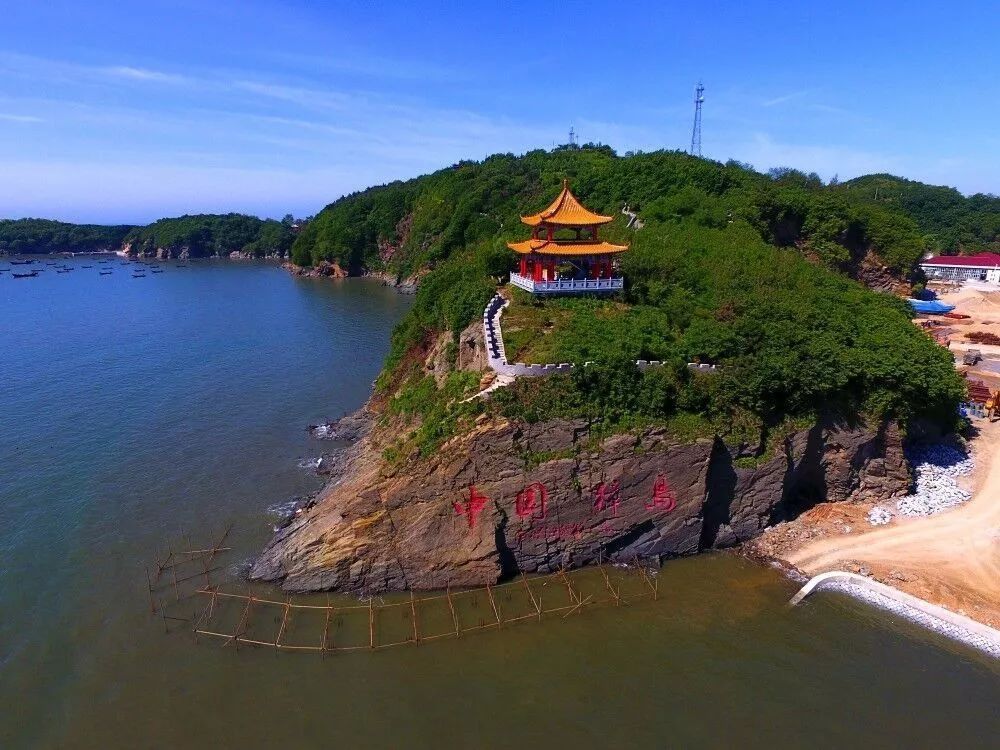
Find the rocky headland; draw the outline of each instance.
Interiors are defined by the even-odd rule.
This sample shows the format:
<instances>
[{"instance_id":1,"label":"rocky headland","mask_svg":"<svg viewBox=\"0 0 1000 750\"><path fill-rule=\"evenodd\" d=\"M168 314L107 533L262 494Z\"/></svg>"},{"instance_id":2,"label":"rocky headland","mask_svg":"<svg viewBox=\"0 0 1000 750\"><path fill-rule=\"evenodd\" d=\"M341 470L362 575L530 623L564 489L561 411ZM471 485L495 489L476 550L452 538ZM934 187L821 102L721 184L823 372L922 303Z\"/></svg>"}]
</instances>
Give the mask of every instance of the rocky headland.
<instances>
[{"instance_id":1,"label":"rocky headland","mask_svg":"<svg viewBox=\"0 0 1000 750\"><path fill-rule=\"evenodd\" d=\"M738 545L757 536L770 525L793 518L816 503L832 501L882 501L905 494L911 480L895 423L850 425L829 420L788 435L773 455L749 466L718 438L681 443L659 428L593 440L584 421L555 420L539 424L521 424L482 415L474 430L450 440L434 456L397 467L383 459L375 429L357 433L358 416L352 417L350 431L358 439L339 455L339 469L313 504L277 533L251 569L251 578L279 582L286 591L344 590L371 593L411 588L424 589L492 583L522 572L545 572L599 562L672 557Z\"/></svg>"}]
</instances>

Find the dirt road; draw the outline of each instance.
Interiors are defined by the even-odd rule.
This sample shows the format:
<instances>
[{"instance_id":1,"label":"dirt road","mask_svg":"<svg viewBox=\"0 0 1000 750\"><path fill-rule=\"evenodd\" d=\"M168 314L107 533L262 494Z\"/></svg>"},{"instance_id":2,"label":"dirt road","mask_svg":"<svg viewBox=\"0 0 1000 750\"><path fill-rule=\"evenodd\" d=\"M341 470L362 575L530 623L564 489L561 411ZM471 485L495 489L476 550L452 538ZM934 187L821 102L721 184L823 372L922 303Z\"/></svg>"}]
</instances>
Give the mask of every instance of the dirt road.
<instances>
[{"instance_id":1,"label":"dirt road","mask_svg":"<svg viewBox=\"0 0 1000 750\"><path fill-rule=\"evenodd\" d=\"M856 534L821 538L784 553L784 559L810 576L826 571L844 567L847 561L864 564L875 578L996 627L1000 627L1000 423L992 424L981 421L981 433L973 445L977 466L970 483L974 494L970 501L959 507L928 518L898 518L890 526Z\"/></svg>"}]
</instances>

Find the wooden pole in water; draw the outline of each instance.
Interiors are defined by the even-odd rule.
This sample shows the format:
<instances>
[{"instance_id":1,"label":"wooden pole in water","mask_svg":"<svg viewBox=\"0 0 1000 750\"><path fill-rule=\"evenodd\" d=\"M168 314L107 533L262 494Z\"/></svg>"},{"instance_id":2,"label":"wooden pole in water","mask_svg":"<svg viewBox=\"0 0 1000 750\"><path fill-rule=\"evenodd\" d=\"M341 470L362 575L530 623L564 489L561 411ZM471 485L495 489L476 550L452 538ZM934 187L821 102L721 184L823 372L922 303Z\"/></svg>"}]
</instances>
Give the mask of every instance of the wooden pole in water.
<instances>
[{"instance_id":1,"label":"wooden pole in water","mask_svg":"<svg viewBox=\"0 0 1000 750\"><path fill-rule=\"evenodd\" d=\"M495 615L497 622L497 626L499 630L501 625L501 620L499 612L496 604L489 584L487 582L486 589L490 603Z\"/></svg>"},{"instance_id":2,"label":"wooden pole in water","mask_svg":"<svg viewBox=\"0 0 1000 750\"><path fill-rule=\"evenodd\" d=\"M413 636L414 642L419 646L419 638L417 618L413 591L410 589L410 602Z\"/></svg>"},{"instance_id":3,"label":"wooden pole in water","mask_svg":"<svg viewBox=\"0 0 1000 750\"><path fill-rule=\"evenodd\" d=\"M280 650L280 641L285 629L290 607L290 600L287 596L282 619L274 645L276 649L277 654Z\"/></svg>"},{"instance_id":4,"label":"wooden pole in water","mask_svg":"<svg viewBox=\"0 0 1000 750\"><path fill-rule=\"evenodd\" d=\"M178 583L176 575L176 567L172 565L171 570L173 583L173 587L175 595L175 602L179 602L179 598Z\"/></svg>"},{"instance_id":5,"label":"wooden pole in water","mask_svg":"<svg viewBox=\"0 0 1000 750\"><path fill-rule=\"evenodd\" d=\"M375 645L374 628L374 619L373 596L369 600L369 620L370 642L370 649L374 649Z\"/></svg>"},{"instance_id":6,"label":"wooden pole in water","mask_svg":"<svg viewBox=\"0 0 1000 750\"><path fill-rule=\"evenodd\" d=\"M248 621L249 613L253 602L252 589L249 585L248 588L247 602L235 632L231 639L237 651L240 636L242 635L245 629L245 625Z\"/></svg>"},{"instance_id":7,"label":"wooden pole in water","mask_svg":"<svg viewBox=\"0 0 1000 750\"><path fill-rule=\"evenodd\" d=\"M150 609L151 614L155 614L156 611L149 574L148 566L144 566L144 570L145 574L149 599Z\"/></svg>"},{"instance_id":8,"label":"wooden pole in water","mask_svg":"<svg viewBox=\"0 0 1000 750\"><path fill-rule=\"evenodd\" d=\"M460 630L457 616L455 611L450 593L450 585L446 589L446 595L449 606L453 620L455 631L456 637L460 637L461 633Z\"/></svg>"},{"instance_id":9,"label":"wooden pole in water","mask_svg":"<svg viewBox=\"0 0 1000 750\"><path fill-rule=\"evenodd\" d=\"M521 578L532 603L537 613L539 621L541 620L542 612L539 602L537 601L523 572L522 571Z\"/></svg>"},{"instance_id":10,"label":"wooden pole in water","mask_svg":"<svg viewBox=\"0 0 1000 750\"><path fill-rule=\"evenodd\" d=\"M330 598L328 593L326 597L327 603L327 607L326 616L323 634L323 638L321 646L324 659L327 649L328 634L330 622L334 609L330 604Z\"/></svg>"},{"instance_id":11,"label":"wooden pole in water","mask_svg":"<svg viewBox=\"0 0 1000 750\"><path fill-rule=\"evenodd\" d=\"M619 594L612 586L603 565L599 564L599 569L603 577L607 587L611 593L615 600L616 606L620 606L621 602Z\"/></svg>"},{"instance_id":12,"label":"wooden pole in water","mask_svg":"<svg viewBox=\"0 0 1000 750\"><path fill-rule=\"evenodd\" d=\"M575 602L578 604L580 603L580 599L573 590L567 577L564 570L560 570L560 576L564 582L567 588L571 601Z\"/></svg>"}]
</instances>

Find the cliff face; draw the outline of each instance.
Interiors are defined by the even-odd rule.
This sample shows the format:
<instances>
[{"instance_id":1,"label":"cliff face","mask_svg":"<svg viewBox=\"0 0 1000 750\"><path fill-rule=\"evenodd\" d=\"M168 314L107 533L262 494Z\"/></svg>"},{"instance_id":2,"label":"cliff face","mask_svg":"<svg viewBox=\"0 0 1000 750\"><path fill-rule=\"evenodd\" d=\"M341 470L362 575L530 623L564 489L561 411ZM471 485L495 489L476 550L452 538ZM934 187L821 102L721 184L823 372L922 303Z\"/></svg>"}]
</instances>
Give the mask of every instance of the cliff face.
<instances>
[{"instance_id":1,"label":"cliff face","mask_svg":"<svg viewBox=\"0 0 1000 750\"><path fill-rule=\"evenodd\" d=\"M341 474L321 494L316 504L275 535L250 572L254 579L280 581L287 591L334 589L370 592L484 584L521 572L544 572L606 560L630 560L636 557L689 555L708 548L730 546L752 538L771 523L791 518L818 501L887 498L905 492L909 479L896 426L821 424L788 437L772 459L754 468L738 468L721 440L678 443L659 430L613 436L599 443L591 442L586 424L562 420L529 426L485 419L475 430L446 444L435 456L397 470L386 465L368 435L348 451Z\"/></svg>"}]
</instances>

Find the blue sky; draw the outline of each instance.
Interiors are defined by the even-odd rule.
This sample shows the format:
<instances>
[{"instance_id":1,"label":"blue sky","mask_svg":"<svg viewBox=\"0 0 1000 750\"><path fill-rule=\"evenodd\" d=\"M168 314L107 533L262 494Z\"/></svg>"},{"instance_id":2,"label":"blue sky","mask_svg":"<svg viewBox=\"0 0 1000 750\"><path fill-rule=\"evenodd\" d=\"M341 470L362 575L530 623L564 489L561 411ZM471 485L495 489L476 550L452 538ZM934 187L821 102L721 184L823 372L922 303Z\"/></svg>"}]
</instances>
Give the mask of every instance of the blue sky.
<instances>
[{"instance_id":1,"label":"blue sky","mask_svg":"<svg viewBox=\"0 0 1000 750\"><path fill-rule=\"evenodd\" d=\"M75 221L142 222L186 212L244 211L267 216L310 215L345 192L501 151L519 152L564 142L572 124L583 140L604 142L621 151L688 147L694 84L701 78L706 88L703 142L705 156L751 162L757 167L792 166L843 179L870 172L887 171L972 192L1000 192L1000 10L991 2L648 2L298 2L6 0L0 10L0 217L41 216Z\"/></svg>"}]
</instances>

